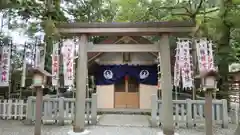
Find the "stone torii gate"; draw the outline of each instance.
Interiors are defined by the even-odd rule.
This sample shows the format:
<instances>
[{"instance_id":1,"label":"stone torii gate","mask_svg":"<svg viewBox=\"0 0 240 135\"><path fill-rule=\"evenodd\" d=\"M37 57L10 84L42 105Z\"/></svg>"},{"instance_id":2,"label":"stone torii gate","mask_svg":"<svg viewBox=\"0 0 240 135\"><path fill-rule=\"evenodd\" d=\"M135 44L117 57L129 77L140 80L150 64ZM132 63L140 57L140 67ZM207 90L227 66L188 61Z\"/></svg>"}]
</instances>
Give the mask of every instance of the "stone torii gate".
<instances>
[{"instance_id":1,"label":"stone torii gate","mask_svg":"<svg viewBox=\"0 0 240 135\"><path fill-rule=\"evenodd\" d=\"M172 80L170 60L170 55L169 36L174 34L187 36L189 34L195 31L195 25L193 22L185 21L174 21L170 22L163 22L129 23L62 23L57 26L59 33L63 35L78 36L80 37L79 43L78 58L77 63L76 92L76 108L74 121L73 134L81 134L84 132L85 116L85 101L87 70L87 61L88 63L87 54L89 52L159 52L161 57L160 59L162 78L161 77L162 101L162 106L161 113L163 117L163 130L164 134L169 135L173 135L174 133L173 111L172 90ZM93 45L89 44L88 39L89 36L101 36L109 36L113 35L120 36L160 36L160 41L156 44L137 44L139 45L123 44L119 45L119 44L108 45L102 44Z\"/></svg>"}]
</instances>

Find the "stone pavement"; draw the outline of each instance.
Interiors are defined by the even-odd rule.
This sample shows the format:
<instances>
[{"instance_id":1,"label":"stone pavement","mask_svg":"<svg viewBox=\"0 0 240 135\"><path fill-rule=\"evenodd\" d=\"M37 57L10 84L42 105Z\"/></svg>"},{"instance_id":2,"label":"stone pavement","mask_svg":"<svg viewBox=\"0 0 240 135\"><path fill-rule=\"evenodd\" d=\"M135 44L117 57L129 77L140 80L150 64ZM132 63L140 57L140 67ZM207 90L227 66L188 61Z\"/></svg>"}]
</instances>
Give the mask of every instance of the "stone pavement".
<instances>
[{"instance_id":1,"label":"stone pavement","mask_svg":"<svg viewBox=\"0 0 240 135\"><path fill-rule=\"evenodd\" d=\"M146 116L134 115L104 115L100 120L99 124L96 126L87 126L86 128L91 131L91 135L157 135L157 132L162 130L159 128L152 128L148 127L147 118ZM33 135L34 131L34 126L30 126L24 125L21 121L5 120L0 120L0 135ZM67 133L71 128L72 130L72 125L61 126L53 125L43 125L42 128L42 135L67 135ZM175 130L181 135L204 135L204 125L202 125L195 128L190 129L184 128L179 128ZM234 135L234 132L236 128L236 125L229 125L229 129L223 129L220 127L215 127L214 130L214 135Z\"/></svg>"}]
</instances>

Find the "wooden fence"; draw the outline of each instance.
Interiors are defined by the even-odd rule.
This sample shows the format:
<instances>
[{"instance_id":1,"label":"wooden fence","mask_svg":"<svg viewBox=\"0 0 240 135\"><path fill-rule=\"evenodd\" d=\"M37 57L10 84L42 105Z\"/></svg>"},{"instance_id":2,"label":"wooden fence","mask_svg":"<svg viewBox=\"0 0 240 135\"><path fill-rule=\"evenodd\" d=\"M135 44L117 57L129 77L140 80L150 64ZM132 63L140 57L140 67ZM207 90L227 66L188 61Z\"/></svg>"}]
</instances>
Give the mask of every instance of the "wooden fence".
<instances>
[{"instance_id":1,"label":"wooden fence","mask_svg":"<svg viewBox=\"0 0 240 135\"><path fill-rule=\"evenodd\" d=\"M57 98L43 97L43 110L42 121L52 121L56 122L63 125L65 121L73 121L74 116L75 104L75 99L69 98ZM204 106L205 100L192 100L189 99L185 100L173 100L174 106L173 104L174 114L174 120L176 125L182 124L182 123L189 127L193 126L197 124L204 123L205 118L204 117ZM36 97L29 97L27 101L15 99L6 100L0 99L0 118L5 119L16 119L25 120L30 123L34 122L35 118L35 107ZM229 122L229 116L231 117L230 122L235 123L233 124L238 124L239 120L239 113L240 115L239 105L232 109L228 115L227 107L227 100L213 100L213 124L220 124L224 127L227 127ZM93 94L91 100L90 98L86 99L86 105L85 122L89 124L96 124L97 120L97 111L101 113L101 109L97 109L97 95ZM151 100L152 104L151 113L151 125L155 127L161 125L162 119L161 115L162 101L157 99L157 95L153 95Z\"/></svg>"},{"instance_id":2,"label":"wooden fence","mask_svg":"<svg viewBox=\"0 0 240 135\"><path fill-rule=\"evenodd\" d=\"M14 99L13 101L12 99L6 100L2 99L2 101L0 98L0 117L3 119L21 119L21 120L25 118L26 116L26 111L27 105L25 101L23 100Z\"/></svg>"},{"instance_id":3,"label":"wooden fence","mask_svg":"<svg viewBox=\"0 0 240 135\"><path fill-rule=\"evenodd\" d=\"M204 113L204 107L205 101L203 100L194 100L189 99L185 100L173 100L174 120L175 124L177 125L182 124L180 123L186 124L187 127L191 127L197 124L203 123L205 122ZM227 128L229 123L228 119L229 119L228 115L227 100L223 99L224 100L213 100L213 107L212 105L213 111L212 115L213 117L213 123L216 124L221 124L223 128ZM151 103L152 107L151 114L151 126L155 127L160 126L163 118L161 115L162 101L157 99L157 95L152 95Z\"/></svg>"},{"instance_id":4,"label":"wooden fence","mask_svg":"<svg viewBox=\"0 0 240 135\"><path fill-rule=\"evenodd\" d=\"M58 98L54 98L44 97L43 100L43 110L42 121L52 121L56 122L60 124L64 124L64 121L73 121L74 117L75 103L75 99L71 98L66 98L62 97ZM36 97L29 97L27 101L21 100L0 100L0 117L4 119L25 119L27 123L31 123L35 121L35 117ZM92 98L88 98L86 99L85 118L85 122L89 124L96 124L97 120L97 95L93 93Z\"/></svg>"}]
</instances>

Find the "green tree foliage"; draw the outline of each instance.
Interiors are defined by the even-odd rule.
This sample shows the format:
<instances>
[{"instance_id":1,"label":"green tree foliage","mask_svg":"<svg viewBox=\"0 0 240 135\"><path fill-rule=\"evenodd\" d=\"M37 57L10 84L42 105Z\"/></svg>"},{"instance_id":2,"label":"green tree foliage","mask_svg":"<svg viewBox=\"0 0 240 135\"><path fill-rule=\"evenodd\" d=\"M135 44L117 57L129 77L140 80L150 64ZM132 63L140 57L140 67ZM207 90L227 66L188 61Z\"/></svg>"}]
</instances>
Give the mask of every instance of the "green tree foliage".
<instances>
[{"instance_id":1,"label":"green tree foliage","mask_svg":"<svg viewBox=\"0 0 240 135\"><path fill-rule=\"evenodd\" d=\"M41 31L45 33L45 41L47 45L47 53L46 66L50 67L52 45L53 41L59 39L59 35L55 27L55 23L68 22L131 22L154 21L185 20L190 20L195 21L199 28L194 36L197 37L207 37L211 39L215 42L216 62L219 68L220 74L225 82L227 78L228 70L227 66L233 62L239 62L239 50L240 38L239 34L240 20L240 0L61 0L22 0L21 2L17 0L5 0L0 2L0 11L7 11L11 19L11 28L22 27L26 29L28 35L34 37L35 33ZM101 41L104 37L95 37L90 40L96 42ZM24 21L20 23L16 21L19 17L20 16ZM222 87L222 89L227 89L227 87Z\"/></svg>"}]
</instances>

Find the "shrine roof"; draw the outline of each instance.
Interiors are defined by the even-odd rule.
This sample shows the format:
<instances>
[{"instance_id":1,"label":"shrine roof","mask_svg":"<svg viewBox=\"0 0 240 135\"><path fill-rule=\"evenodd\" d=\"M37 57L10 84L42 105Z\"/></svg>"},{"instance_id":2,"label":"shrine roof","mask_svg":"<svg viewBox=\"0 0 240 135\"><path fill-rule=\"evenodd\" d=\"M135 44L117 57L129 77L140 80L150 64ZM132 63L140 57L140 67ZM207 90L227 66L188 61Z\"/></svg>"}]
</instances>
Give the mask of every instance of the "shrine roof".
<instances>
[{"instance_id":1,"label":"shrine roof","mask_svg":"<svg viewBox=\"0 0 240 135\"><path fill-rule=\"evenodd\" d=\"M100 44L107 44L105 45L110 44L108 45L117 44L122 44L120 43L126 39L129 39L129 43L134 44L152 44L152 42L146 38L141 36L108 36L107 38L100 42ZM101 55L105 53L93 52L88 52L88 58L89 62L90 62L101 56ZM156 55L157 55L157 54L149 52L151 53L149 54Z\"/></svg>"}]
</instances>

